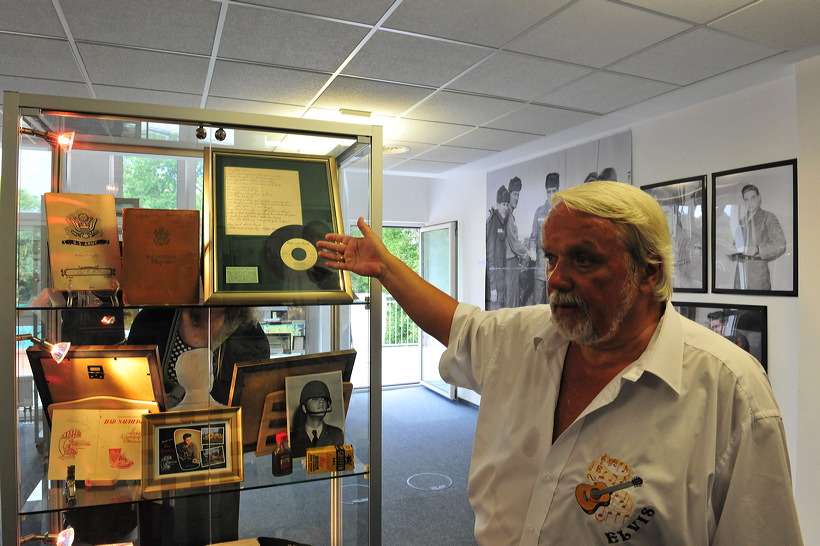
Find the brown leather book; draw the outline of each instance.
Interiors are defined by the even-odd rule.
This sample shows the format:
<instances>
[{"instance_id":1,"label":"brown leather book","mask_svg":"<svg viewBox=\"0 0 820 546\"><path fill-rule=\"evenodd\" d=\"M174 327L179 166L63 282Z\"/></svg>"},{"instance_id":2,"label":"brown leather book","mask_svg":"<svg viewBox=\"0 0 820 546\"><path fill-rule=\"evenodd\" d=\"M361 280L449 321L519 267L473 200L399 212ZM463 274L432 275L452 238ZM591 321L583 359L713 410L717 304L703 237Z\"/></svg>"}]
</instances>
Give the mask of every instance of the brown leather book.
<instances>
[{"instance_id":1,"label":"brown leather book","mask_svg":"<svg viewBox=\"0 0 820 546\"><path fill-rule=\"evenodd\" d=\"M158 304L197 304L200 298L199 282L200 276L200 229L199 210L174 210L127 208L123 210L123 300L129 305Z\"/></svg>"}]
</instances>

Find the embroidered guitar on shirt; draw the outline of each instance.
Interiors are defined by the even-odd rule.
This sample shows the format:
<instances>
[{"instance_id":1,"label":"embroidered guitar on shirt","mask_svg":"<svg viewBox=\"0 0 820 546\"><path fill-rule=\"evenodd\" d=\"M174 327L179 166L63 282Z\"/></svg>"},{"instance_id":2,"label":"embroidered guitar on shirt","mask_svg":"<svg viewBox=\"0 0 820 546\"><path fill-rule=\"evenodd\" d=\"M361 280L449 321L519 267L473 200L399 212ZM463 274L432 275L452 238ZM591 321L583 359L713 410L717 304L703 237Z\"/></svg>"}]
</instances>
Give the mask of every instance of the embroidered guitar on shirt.
<instances>
[{"instance_id":1,"label":"embroidered guitar on shirt","mask_svg":"<svg viewBox=\"0 0 820 546\"><path fill-rule=\"evenodd\" d=\"M576 487L575 494L577 502L587 514L593 514L600 506L608 506L611 501L611 493L623 489L631 487L639 487L643 485L643 480L639 477L635 477L634 479L614 486L606 487L606 484L599 482L593 485L587 484L580 484Z\"/></svg>"}]
</instances>

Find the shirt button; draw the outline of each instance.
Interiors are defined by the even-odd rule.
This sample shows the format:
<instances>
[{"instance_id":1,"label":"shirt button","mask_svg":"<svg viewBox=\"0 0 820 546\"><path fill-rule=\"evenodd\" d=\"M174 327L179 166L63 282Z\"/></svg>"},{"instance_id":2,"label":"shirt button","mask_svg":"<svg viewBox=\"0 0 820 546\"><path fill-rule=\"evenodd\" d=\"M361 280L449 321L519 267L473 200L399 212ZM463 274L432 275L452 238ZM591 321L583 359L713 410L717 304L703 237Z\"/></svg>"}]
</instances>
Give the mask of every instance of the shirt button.
<instances>
[{"instance_id":1,"label":"shirt button","mask_svg":"<svg viewBox=\"0 0 820 546\"><path fill-rule=\"evenodd\" d=\"M552 482L552 478L553 479L551 475L544 475L543 480L547 483Z\"/></svg>"},{"instance_id":2,"label":"shirt button","mask_svg":"<svg viewBox=\"0 0 820 546\"><path fill-rule=\"evenodd\" d=\"M535 526L530 525L527 530L530 535L534 535L536 531L534 527Z\"/></svg>"}]
</instances>

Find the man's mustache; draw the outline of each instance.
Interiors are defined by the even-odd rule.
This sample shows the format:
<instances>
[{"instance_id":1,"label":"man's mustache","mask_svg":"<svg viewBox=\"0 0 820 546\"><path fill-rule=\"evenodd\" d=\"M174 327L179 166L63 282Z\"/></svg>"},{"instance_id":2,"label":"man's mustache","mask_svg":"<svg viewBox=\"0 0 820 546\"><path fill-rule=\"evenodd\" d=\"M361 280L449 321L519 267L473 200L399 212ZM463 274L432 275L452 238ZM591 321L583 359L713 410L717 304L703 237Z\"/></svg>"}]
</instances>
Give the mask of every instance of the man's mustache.
<instances>
[{"instance_id":1,"label":"man's mustache","mask_svg":"<svg viewBox=\"0 0 820 546\"><path fill-rule=\"evenodd\" d=\"M587 303L581 296L571 293L554 291L549 294L549 301L550 305L572 306L577 307L585 313L587 312Z\"/></svg>"}]
</instances>

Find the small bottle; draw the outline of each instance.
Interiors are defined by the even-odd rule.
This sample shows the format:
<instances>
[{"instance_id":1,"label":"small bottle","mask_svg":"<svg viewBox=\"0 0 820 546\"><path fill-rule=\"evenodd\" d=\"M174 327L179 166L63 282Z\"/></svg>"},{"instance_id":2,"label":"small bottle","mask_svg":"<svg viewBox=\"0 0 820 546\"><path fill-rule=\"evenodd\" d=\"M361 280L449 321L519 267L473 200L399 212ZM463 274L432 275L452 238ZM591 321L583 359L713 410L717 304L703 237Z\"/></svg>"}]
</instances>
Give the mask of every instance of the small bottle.
<instances>
[{"instance_id":1,"label":"small bottle","mask_svg":"<svg viewBox=\"0 0 820 546\"><path fill-rule=\"evenodd\" d=\"M272 455L272 474L275 476L281 476L290 475L292 472L292 462L291 449L287 446L288 438L288 433L276 433L276 446Z\"/></svg>"}]
</instances>

